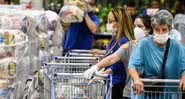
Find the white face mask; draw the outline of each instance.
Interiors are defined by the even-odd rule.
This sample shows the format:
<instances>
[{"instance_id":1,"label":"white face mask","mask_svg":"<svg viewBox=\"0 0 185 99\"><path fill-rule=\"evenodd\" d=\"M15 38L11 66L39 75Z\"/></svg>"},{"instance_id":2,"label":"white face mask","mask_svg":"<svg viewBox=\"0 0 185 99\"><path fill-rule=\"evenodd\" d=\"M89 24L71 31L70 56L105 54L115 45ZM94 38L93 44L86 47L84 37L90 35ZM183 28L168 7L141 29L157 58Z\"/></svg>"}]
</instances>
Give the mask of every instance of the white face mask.
<instances>
[{"instance_id":1,"label":"white face mask","mask_svg":"<svg viewBox=\"0 0 185 99\"><path fill-rule=\"evenodd\" d=\"M134 29L134 35L137 41L139 41L144 38L145 38L146 34L146 32L141 29L142 28L136 27Z\"/></svg>"},{"instance_id":2,"label":"white face mask","mask_svg":"<svg viewBox=\"0 0 185 99\"><path fill-rule=\"evenodd\" d=\"M113 28L113 24L108 24L107 22L106 26L107 32L112 33L116 33L118 29L117 28Z\"/></svg>"},{"instance_id":3,"label":"white face mask","mask_svg":"<svg viewBox=\"0 0 185 99\"><path fill-rule=\"evenodd\" d=\"M169 37L168 33L162 34L160 34L154 33L154 36L153 37L157 43L162 44L166 43Z\"/></svg>"}]
</instances>

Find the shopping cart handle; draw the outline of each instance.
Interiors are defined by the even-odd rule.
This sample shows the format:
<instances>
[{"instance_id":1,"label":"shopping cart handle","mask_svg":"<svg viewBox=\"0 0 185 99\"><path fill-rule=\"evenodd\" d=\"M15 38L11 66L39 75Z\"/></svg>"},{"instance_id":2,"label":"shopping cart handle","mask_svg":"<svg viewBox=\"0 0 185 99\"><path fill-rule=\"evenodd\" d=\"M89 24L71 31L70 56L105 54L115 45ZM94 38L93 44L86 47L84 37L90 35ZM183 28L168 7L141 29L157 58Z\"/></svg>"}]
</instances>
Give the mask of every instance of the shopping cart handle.
<instances>
[{"instance_id":1,"label":"shopping cart handle","mask_svg":"<svg viewBox=\"0 0 185 99\"><path fill-rule=\"evenodd\" d=\"M83 73L56 73L56 76L84 76ZM108 77L110 75L108 74L104 74L97 72L93 75L95 76L104 77Z\"/></svg>"},{"instance_id":2,"label":"shopping cart handle","mask_svg":"<svg viewBox=\"0 0 185 99\"><path fill-rule=\"evenodd\" d=\"M168 83L179 83L181 81L178 79L151 79L141 78L141 81L146 82L155 82Z\"/></svg>"},{"instance_id":3,"label":"shopping cart handle","mask_svg":"<svg viewBox=\"0 0 185 99\"><path fill-rule=\"evenodd\" d=\"M99 72L95 72L94 76L104 77L108 77L110 75L108 74L103 74Z\"/></svg>"}]
</instances>

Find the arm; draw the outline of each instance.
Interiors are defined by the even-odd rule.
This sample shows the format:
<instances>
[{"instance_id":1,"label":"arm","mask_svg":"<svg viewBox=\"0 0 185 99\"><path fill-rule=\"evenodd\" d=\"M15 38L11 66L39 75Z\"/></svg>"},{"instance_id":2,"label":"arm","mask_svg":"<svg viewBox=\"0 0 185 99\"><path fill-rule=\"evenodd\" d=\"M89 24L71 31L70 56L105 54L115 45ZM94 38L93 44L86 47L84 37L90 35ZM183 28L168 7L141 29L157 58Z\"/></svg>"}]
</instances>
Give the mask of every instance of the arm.
<instances>
[{"instance_id":1,"label":"arm","mask_svg":"<svg viewBox=\"0 0 185 99\"><path fill-rule=\"evenodd\" d=\"M85 20L88 27L93 34L96 34L97 30L98 32L98 27L92 20L88 15L85 15Z\"/></svg>"},{"instance_id":2,"label":"arm","mask_svg":"<svg viewBox=\"0 0 185 99\"><path fill-rule=\"evenodd\" d=\"M91 68L84 72L84 77L88 79L91 79L94 73L98 71L102 68L109 66L115 63L120 60L120 57L118 53L117 52L117 51L124 50L125 50L125 48L129 47L125 44L121 46L116 52L109 56L105 58L95 65L91 67Z\"/></svg>"},{"instance_id":3,"label":"arm","mask_svg":"<svg viewBox=\"0 0 185 99\"><path fill-rule=\"evenodd\" d=\"M101 68L106 67L115 63L120 59L118 55L115 53L105 58L95 65L94 65L89 69L84 72L84 77L88 79L91 79L92 78L94 73L100 70Z\"/></svg>"},{"instance_id":4,"label":"arm","mask_svg":"<svg viewBox=\"0 0 185 99\"><path fill-rule=\"evenodd\" d=\"M137 94L140 95L140 93L144 91L144 86L141 80L140 79L139 75L137 71L137 70L141 70L143 65L143 57L141 53L142 50L141 49L140 45L137 45L134 49L129 61L129 65L128 70L130 75L133 79L134 80L133 87Z\"/></svg>"},{"instance_id":5,"label":"arm","mask_svg":"<svg viewBox=\"0 0 185 99\"><path fill-rule=\"evenodd\" d=\"M105 67L112 65L121 59L120 58L117 54L118 53L113 53L112 55L108 56L96 64L96 65L98 68L98 70Z\"/></svg>"},{"instance_id":6,"label":"arm","mask_svg":"<svg viewBox=\"0 0 185 99\"><path fill-rule=\"evenodd\" d=\"M134 68L130 68L129 71L130 76L132 77L134 81L140 80L139 74L138 73L136 69Z\"/></svg>"},{"instance_id":7,"label":"arm","mask_svg":"<svg viewBox=\"0 0 185 99\"><path fill-rule=\"evenodd\" d=\"M104 74L112 74L114 72L110 69L108 69L102 72Z\"/></svg>"},{"instance_id":8,"label":"arm","mask_svg":"<svg viewBox=\"0 0 185 99\"><path fill-rule=\"evenodd\" d=\"M103 60L96 64L96 66L100 69L114 64L120 60L120 59L124 60L125 57L126 59L125 55L125 51L129 46L129 44L127 43L125 44L123 44L117 51L105 58Z\"/></svg>"},{"instance_id":9,"label":"arm","mask_svg":"<svg viewBox=\"0 0 185 99\"><path fill-rule=\"evenodd\" d=\"M135 68L130 68L129 71L130 76L132 77L134 81L133 86L134 89L139 96L141 92L144 92L144 85L141 80L140 81L139 75Z\"/></svg>"},{"instance_id":10,"label":"arm","mask_svg":"<svg viewBox=\"0 0 185 99\"><path fill-rule=\"evenodd\" d=\"M105 55L106 54L106 50L94 49L92 49L91 52L92 54Z\"/></svg>"},{"instance_id":11,"label":"arm","mask_svg":"<svg viewBox=\"0 0 185 99\"><path fill-rule=\"evenodd\" d=\"M179 49L181 50L179 50L178 61L177 67L179 76L181 77L179 77L180 81L180 89L185 90L185 48L183 47L182 46L181 44Z\"/></svg>"},{"instance_id":12,"label":"arm","mask_svg":"<svg viewBox=\"0 0 185 99\"><path fill-rule=\"evenodd\" d=\"M185 70L180 78L180 89L185 90Z\"/></svg>"}]
</instances>

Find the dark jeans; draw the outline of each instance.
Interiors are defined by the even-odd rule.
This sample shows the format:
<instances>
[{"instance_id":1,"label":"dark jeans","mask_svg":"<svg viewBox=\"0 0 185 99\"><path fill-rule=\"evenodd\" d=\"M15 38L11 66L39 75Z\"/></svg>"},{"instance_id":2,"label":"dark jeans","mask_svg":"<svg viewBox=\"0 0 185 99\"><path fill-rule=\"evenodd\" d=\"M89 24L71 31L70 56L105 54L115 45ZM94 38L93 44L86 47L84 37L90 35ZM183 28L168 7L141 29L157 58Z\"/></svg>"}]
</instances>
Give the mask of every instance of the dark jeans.
<instances>
[{"instance_id":1,"label":"dark jeans","mask_svg":"<svg viewBox=\"0 0 185 99\"><path fill-rule=\"evenodd\" d=\"M123 90L125 86L125 84L123 83L121 84L113 85L112 90L112 99L125 99L127 98L123 98Z\"/></svg>"}]
</instances>

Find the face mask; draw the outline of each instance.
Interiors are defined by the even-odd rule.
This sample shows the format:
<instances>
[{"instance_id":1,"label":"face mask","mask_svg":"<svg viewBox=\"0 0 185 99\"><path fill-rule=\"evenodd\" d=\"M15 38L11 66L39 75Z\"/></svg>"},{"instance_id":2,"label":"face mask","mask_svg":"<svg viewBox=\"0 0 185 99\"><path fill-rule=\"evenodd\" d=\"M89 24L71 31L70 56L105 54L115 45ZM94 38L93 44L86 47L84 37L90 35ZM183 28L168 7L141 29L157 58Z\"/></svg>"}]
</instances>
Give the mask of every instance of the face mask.
<instances>
[{"instance_id":1,"label":"face mask","mask_svg":"<svg viewBox=\"0 0 185 99\"><path fill-rule=\"evenodd\" d=\"M154 34L153 38L155 39L157 43L162 44L166 43L169 37L168 33L163 34L159 34L155 33Z\"/></svg>"},{"instance_id":2,"label":"face mask","mask_svg":"<svg viewBox=\"0 0 185 99\"><path fill-rule=\"evenodd\" d=\"M113 28L113 24L106 24L106 26L107 32L112 33L116 33L118 29L117 28Z\"/></svg>"},{"instance_id":3,"label":"face mask","mask_svg":"<svg viewBox=\"0 0 185 99\"><path fill-rule=\"evenodd\" d=\"M134 29L134 35L137 41L139 41L145 37L146 36L146 32L141 29L142 28L136 27Z\"/></svg>"}]
</instances>

